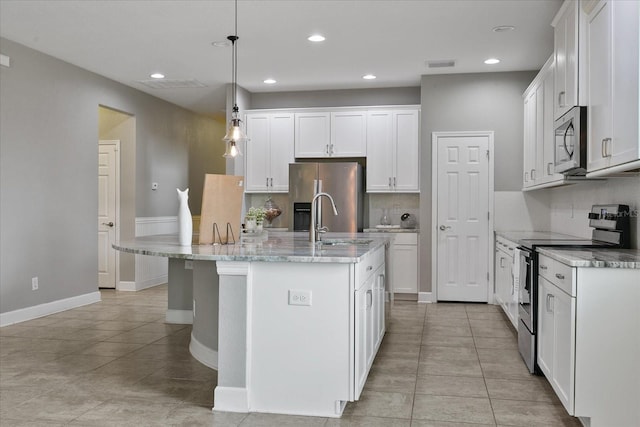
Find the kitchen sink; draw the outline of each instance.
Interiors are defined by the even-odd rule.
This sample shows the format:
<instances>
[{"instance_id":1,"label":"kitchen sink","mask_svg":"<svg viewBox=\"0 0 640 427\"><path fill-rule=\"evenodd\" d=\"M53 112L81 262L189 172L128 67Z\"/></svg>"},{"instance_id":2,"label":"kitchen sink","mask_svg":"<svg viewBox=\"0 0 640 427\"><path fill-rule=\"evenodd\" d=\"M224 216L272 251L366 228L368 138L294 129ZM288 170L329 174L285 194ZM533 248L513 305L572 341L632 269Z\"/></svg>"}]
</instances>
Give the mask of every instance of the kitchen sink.
<instances>
[{"instance_id":1,"label":"kitchen sink","mask_svg":"<svg viewBox=\"0 0 640 427\"><path fill-rule=\"evenodd\" d=\"M357 245L367 245L374 241L373 240L367 239L328 239L322 240L317 242L318 245L331 246Z\"/></svg>"}]
</instances>

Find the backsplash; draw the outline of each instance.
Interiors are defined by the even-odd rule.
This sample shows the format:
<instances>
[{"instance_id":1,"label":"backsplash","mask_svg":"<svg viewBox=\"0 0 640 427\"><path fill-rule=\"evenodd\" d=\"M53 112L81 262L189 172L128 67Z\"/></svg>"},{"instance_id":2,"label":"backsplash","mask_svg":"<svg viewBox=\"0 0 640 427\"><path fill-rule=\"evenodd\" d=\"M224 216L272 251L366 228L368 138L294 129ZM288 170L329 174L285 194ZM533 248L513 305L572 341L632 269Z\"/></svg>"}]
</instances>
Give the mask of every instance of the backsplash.
<instances>
[{"instance_id":1,"label":"backsplash","mask_svg":"<svg viewBox=\"0 0 640 427\"><path fill-rule=\"evenodd\" d=\"M568 186L549 189L550 223L550 231L559 232L587 238L591 238L591 230L587 216L593 204L624 204L629 205L631 213L631 248L637 248L640 240L638 225L638 211L640 207L640 176L625 178L611 178L601 181L588 181Z\"/></svg>"},{"instance_id":2,"label":"backsplash","mask_svg":"<svg viewBox=\"0 0 640 427\"><path fill-rule=\"evenodd\" d=\"M385 210L392 225L399 225L401 221L400 218L404 212L412 214L419 219L419 194L413 194L393 193L389 194L383 193L368 193L369 205L369 227L373 228L380 223L381 218Z\"/></svg>"},{"instance_id":3,"label":"backsplash","mask_svg":"<svg viewBox=\"0 0 640 427\"><path fill-rule=\"evenodd\" d=\"M517 191L496 191L494 194L494 227L496 231L546 231L550 229L550 224L548 208L549 202L549 194L544 191L531 191L527 192Z\"/></svg>"},{"instance_id":4,"label":"backsplash","mask_svg":"<svg viewBox=\"0 0 640 427\"><path fill-rule=\"evenodd\" d=\"M392 225L400 225L400 216L405 212L413 214L418 218L419 216L419 194L385 194L369 193L364 196L365 209L364 228L374 227L379 224L384 209L387 209L387 213ZM270 195L282 211L282 214L274 220L272 226L275 228L287 228L289 224L289 205L288 194L274 193ZM252 206L258 207L263 206L269 194L256 193L245 195L245 210Z\"/></svg>"}]
</instances>

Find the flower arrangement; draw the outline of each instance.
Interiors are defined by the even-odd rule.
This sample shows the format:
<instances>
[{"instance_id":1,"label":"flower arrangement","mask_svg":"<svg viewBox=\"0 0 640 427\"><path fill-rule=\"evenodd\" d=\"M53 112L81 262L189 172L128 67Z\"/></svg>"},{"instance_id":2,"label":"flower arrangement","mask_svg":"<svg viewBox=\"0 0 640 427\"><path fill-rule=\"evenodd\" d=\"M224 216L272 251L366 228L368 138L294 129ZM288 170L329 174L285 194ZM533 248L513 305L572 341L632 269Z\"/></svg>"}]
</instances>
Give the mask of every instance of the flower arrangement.
<instances>
[{"instance_id":1,"label":"flower arrangement","mask_svg":"<svg viewBox=\"0 0 640 427\"><path fill-rule=\"evenodd\" d=\"M262 223L264 221L266 213L265 209L261 207L250 207L247 213L245 218L248 219L255 219L257 224L258 223Z\"/></svg>"}]
</instances>

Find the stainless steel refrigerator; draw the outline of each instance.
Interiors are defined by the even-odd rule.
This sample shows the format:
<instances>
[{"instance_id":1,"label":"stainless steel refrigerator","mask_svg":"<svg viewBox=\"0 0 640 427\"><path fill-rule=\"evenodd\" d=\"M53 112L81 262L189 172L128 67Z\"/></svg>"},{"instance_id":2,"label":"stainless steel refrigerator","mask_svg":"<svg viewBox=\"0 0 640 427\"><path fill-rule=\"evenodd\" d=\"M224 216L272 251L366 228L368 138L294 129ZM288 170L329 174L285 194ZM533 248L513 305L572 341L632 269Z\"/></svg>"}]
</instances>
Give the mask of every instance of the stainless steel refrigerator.
<instances>
[{"instance_id":1,"label":"stainless steel refrigerator","mask_svg":"<svg viewBox=\"0 0 640 427\"><path fill-rule=\"evenodd\" d=\"M314 195L319 192L325 192L331 195L335 202L339 215L334 215L329 202L326 198L320 197L317 202L318 206L318 223L328 227L330 232L355 232L362 231L364 214L362 167L356 162L337 162L327 163L306 162L289 164L289 192L290 214L289 229L295 231L308 231L310 226L311 204Z\"/></svg>"}]
</instances>

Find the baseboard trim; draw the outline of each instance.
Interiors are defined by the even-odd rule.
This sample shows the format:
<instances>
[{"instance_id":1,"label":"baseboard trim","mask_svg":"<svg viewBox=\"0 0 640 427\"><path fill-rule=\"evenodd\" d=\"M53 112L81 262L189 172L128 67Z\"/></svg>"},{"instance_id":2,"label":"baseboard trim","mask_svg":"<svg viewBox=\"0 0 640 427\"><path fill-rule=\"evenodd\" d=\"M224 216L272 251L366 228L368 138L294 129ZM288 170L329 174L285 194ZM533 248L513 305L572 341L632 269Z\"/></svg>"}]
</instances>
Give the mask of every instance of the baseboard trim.
<instances>
[{"instance_id":1,"label":"baseboard trim","mask_svg":"<svg viewBox=\"0 0 640 427\"><path fill-rule=\"evenodd\" d=\"M177 324L193 324L193 310L184 310L168 309L166 313L165 319L166 323Z\"/></svg>"},{"instance_id":2,"label":"baseboard trim","mask_svg":"<svg viewBox=\"0 0 640 427\"><path fill-rule=\"evenodd\" d=\"M196 339L192 332L189 346L189 350L192 356L201 363L210 368L218 371L218 352L207 347L201 343Z\"/></svg>"},{"instance_id":3,"label":"baseboard trim","mask_svg":"<svg viewBox=\"0 0 640 427\"><path fill-rule=\"evenodd\" d=\"M247 388L217 386L214 390L214 404L213 411L237 412L244 413L249 413L248 392Z\"/></svg>"},{"instance_id":4,"label":"baseboard trim","mask_svg":"<svg viewBox=\"0 0 640 427\"><path fill-rule=\"evenodd\" d=\"M139 283L132 281L120 281L117 290L122 291L133 292L142 290L168 283L168 276L159 276L159 277Z\"/></svg>"},{"instance_id":5,"label":"baseboard trim","mask_svg":"<svg viewBox=\"0 0 640 427\"><path fill-rule=\"evenodd\" d=\"M64 311L86 305L92 304L101 301L101 295L99 291L95 291L87 294L72 297L50 302L5 313L0 313L0 327L22 322L42 317Z\"/></svg>"},{"instance_id":6,"label":"baseboard trim","mask_svg":"<svg viewBox=\"0 0 640 427\"><path fill-rule=\"evenodd\" d=\"M433 292L419 292L418 295L418 303L431 303L435 302L434 300L434 296Z\"/></svg>"}]
</instances>

